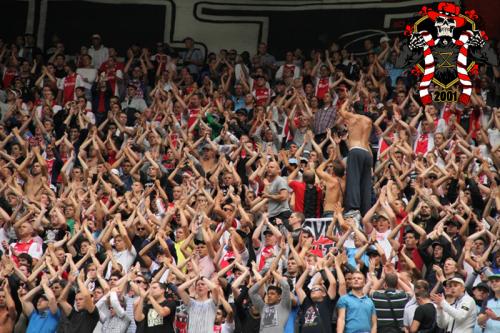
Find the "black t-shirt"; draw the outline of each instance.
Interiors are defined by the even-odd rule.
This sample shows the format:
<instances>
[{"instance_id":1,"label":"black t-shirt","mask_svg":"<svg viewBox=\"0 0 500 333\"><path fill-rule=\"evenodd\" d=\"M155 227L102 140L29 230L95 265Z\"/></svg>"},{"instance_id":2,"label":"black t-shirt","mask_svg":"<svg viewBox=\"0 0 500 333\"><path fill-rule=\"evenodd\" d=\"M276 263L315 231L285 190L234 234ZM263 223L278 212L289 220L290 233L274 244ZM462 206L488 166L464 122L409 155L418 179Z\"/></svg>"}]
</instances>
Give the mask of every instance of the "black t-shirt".
<instances>
[{"instance_id":1,"label":"black t-shirt","mask_svg":"<svg viewBox=\"0 0 500 333\"><path fill-rule=\"evenodd\" d=\"M80 311L76 311L73 309L68 318L71 324L66 328L66 333L92 333L94 329L99 321L99 313L97 308L91 313L86 310Z\"/></svg>"},{"instance_id":2,"label":"black t-shirt","mask_svg":"<svg viewBox=\"0 0 500 333\"><path fill-rule=\"evenodd\" d=\"M260 317L255 317L251 315L250 310L250 301L248 297L248 288L242 288L240 295L236 298L235 303L235 332L250 333L259 332L260 328Z\"/></svg>"},{"instance_id":3,"label":"black t-shirt","mask_svg":"<svg viewBox=\"0 0 500 333\"><path fill-rule=\"evenodd\" d=\"M302 329L301 332L304 333L332 333L331 327L333 308L333 302L327 295L322 302L313 302L309 297L305 298L303 304L301 304L300 317L300 321Z\"/></svg>"},{"instance_id":4,"label":"black t-shirt","mask_svg":"<svg viewBox=\"0 0 500 333\"><path fill-rule=\"evenodd\" d=\"M42 235L43 241L44 239L44 243L54 242L59 241L64 238L65 234L66 234L65 230L58 228L54 228L50 227L46 229L45 229Z\"/></svg>"},{"instance_id":5,"label":"black t-shirt","mask_svg":"<svg viewBox=\"0 0 500 333\"><path fill-rule=\"evenodd\" d=\"M419 330L430 329L434 327L435 326L436 318L436 310L435 306L431 303L426 303L428 304L423 304L418 306L415 311L414 318L414 320L416 320L420 322Z\"/></svg>"},{"instance_id":6,"label":"black t-shirt","mask_svg":"<svg viewBox=\"0 0 500 333\"><path fill-rule=\"evenodd\" d=\"M419 216L415 219L415 223L426 230L427 233L431 233L433 230L438 221L438 219L434 216L431 215L429 218L425 219L423 219Z\"/></svg>"},{"instance_id":7,"label":"black t-shirt","mask_svg":"<svg viewBox=\"0 0 500 333\"><path fill-rule=\"evenodd\" d=\"M155 181L156 180L152 178L145 172L141 171L140 174L140 181L144 187L149 187L154 186ZM161 187L166 191L168 187L168 183L167 178L163 173L162 176L158 178L160 182Z\"/></svg>"},{"instance_id":8,"label":"black t-shirt","mask_svg":"<svg viewBox=\"0 0 500 333\"><path fill-rule=\"evenodd\" d=\"M165 317L161 317L153 307L151 304L144 304L143 312L145 317L142 321L138 322L136 320L137 328L136 333L174 333L173 322L175 314L176 304L174 301L165 300L159 304L163 307L168 307L170 310L170 314Z\"/></svg>"}]
</instances>

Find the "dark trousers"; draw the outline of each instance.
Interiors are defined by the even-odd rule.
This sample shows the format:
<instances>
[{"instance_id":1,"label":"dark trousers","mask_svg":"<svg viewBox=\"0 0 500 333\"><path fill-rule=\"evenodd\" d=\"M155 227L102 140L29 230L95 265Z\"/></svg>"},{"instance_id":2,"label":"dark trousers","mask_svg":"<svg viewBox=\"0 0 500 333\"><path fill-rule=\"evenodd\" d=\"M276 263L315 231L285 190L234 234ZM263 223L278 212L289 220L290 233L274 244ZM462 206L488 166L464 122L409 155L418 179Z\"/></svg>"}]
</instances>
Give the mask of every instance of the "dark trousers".
<instances>
[{"instance_id":1,"label":"dark trousers","mask_svg":"<svg viewBox=\"0 0 500 333\"><path fill-rule=\"evenodd\" d=\"M373 162L371 154L366 150L359 148L354 148L349 151L347 161L346 188L345 203L345 211L354 210L360 210L362 217L371 207L372 175L372 168Z\"/></svg>"}]
</instances>

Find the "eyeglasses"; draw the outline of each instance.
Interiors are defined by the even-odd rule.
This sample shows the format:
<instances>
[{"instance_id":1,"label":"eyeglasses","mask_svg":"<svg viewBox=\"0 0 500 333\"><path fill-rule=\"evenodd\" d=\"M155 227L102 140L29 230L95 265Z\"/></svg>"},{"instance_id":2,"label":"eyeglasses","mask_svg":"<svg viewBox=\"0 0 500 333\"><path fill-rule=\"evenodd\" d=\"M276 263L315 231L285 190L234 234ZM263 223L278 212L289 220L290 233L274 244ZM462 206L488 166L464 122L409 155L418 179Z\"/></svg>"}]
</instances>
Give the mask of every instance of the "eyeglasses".
<instances>
[{"instance_id":1,"label":"eyeglasses","mask_svg":"<svg viewBox=\"0 0 500 333\"><path fill-rule=\"evenodd\" d=\"M136 283L146 284L146 281L142 280L134 280L135 284Z\"/></svg>"}]
</instances>

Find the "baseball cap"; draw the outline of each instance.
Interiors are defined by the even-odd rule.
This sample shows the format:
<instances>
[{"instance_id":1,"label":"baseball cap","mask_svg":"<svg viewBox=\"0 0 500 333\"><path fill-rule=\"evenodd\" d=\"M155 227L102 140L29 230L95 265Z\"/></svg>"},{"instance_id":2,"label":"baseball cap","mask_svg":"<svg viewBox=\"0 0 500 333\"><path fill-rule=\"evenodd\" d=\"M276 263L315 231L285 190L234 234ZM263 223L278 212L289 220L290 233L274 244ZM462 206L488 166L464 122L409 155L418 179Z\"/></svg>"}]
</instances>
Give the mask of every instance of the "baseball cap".
<instances>
[{"instance_id":1,"label":"baseball cap","mask_svg":"<svg viewBox=\"0 0 500 333\"><path fill-rule=\"evenodd\" d=\"M239 109L235 111L237 112L234 113L239 114L248 115L248 113L246 109L242 108Z\"/></svg>"},{"instance_id":2,"label":"baseball cap","mask_svg":"<svg viewBox=\"0 0 500 333\"><path fill-rule=\"evenodd\" d=\"M93 34L91 38L94 39L101 39L101 36L98 34Z\"/></svg>"},{"instance_id":3,"label":"baseball cap","mask_svg":"<svg viewBox=\"0 0 500 333\"><path fill-rule=\"evenodd\" d=\"M500 273L495 273L497 274L493 274L489 276L488 275L488 280L500 279Z\"/></svg>"},{"instance_id":4,"label":"baseball cap","mask_svg":"<svg viewBox=\"0 0 500 333\"><path fill-rule=\"evenodd\" d=\"M384 36L380 38L380 43L387 42L391 41L389 40L391 39L387 36Z\"/></svg>"},{"instance_id":5,"label":"baseball cap","mask_svg":"<svg viewBox=\"0 0 500 333\"><path fill-rule=\"evenodd\" d=\"M383 213L376 213L373 215L373 219L375 220L386 219L388 222L389 220L389 216L388 218L387 214Z\"/></svg>"},{"instance_id":6,"label":"baseball cap","mask_svg":"<svg viewBox=\"0 0 500 333\"><path fill-rule=\"evenodd\" d=\"M369 256L376 255L380 255L378 251L373 247L369 247L366 251L366 255Z\"/></svg>"},{"instance_id":7,"label":"baseball cap","mask_svg":"<svg viewBox=\"0 0 500 333\"><path fill-rule=\"evenodd\" d=\"M432 243L433 248L435 245L439 245L439 246L443 247L443 245L440 240L434 240Z\"/></svg>"},{"instance_id":8,"label":"baseball cap","mask_svg":"<svg viewBox=\"0 0 500 333\"><path fill-rule=\"evenodd\" d=\"M455 282L460 284L464 286L465 286L465 283L462 278L458 277L454 277L452 278L451 278L445 281L445 284L447 284L451 282Z\"/></svg>"},{"instance_id":9,"label":"baseball cap","mask_svg":"<svg viewBox=\"0 0 500 333\"><path fill-rule=\"evenodd\" d=\"M298 163L297 159L295 158L291 158L288 160L289 164L293 164L297 165Z\"/></svg>"}]
</instances>

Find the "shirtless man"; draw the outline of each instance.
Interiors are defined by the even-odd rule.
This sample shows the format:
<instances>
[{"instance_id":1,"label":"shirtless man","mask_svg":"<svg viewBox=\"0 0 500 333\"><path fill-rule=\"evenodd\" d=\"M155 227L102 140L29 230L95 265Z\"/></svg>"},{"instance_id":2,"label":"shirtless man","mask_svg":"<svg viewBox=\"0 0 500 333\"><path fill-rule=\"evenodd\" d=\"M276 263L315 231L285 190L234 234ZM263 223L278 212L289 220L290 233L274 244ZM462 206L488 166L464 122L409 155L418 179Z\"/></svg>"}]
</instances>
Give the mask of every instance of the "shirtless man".
<instances>
[{"instance_id":1,"label":"shirtless man","mask_svg":"<svg viewBox=\"0 0 500 333\"><path fill-rule=\"evenodd\" d=\"M14 301L11 296L10 289L8 284L8 280L6 278L1 282L0 291L0 333L10 333L13 331L15 322L17 315Z\"/></svg>"},{"instance_id":2,"label":"shirtless man","mask_svg":"<svg viewBox=\"0 0 500 333\"><path fill-rule=\"evenodd\" d=\"M323 217L333 217L334 209L336 204L342 205L346 186L345 181L345 168L342 162L334 160L334 155L332 154L329 158L319 165L320 166L316 169L316 173L321 180L325 183L325 195ZM324 168L333 168L333 173L326 172Z\"/></svg>"},{"instance_id":3,"label":"shirtless man","mask_svg":"<svg viewBox=\"0 0 500 333\"><path fill-rule=\"evenodd\" d=\"M350 105L349 101L345 101L339 111L339 114L344 120L347 126L348 132L348 143L349 151L347 161L346 192L344 200L346 213L359 210L362 216L368 211L371 206L372 180L372 169L373 159L369 144L369 139L372 127L372 123L371 119L363 115L352 113L348 110Z\"/></svg>"},{"instance_id":4,"label":"shirtless man","mask_svg":"<svg viewBox=\"0 0 500 333\"><path fill-rule=\"evenodd\" d=\"M37 201L42 193L41 190L43 187L43 182L47 183L48 181L47 165L45 160L41 157L39 147L33 147L32 152L33 150L34 154L29 154L20 166L18 170L21 177L25 180L24 187L24 192L27 196L29 200L33 201ZM31 164L31 169L29 173L26 172L26 168ZM32 162L36 157L36 159L32 164Z\"/></svg>"}]
</instances>

